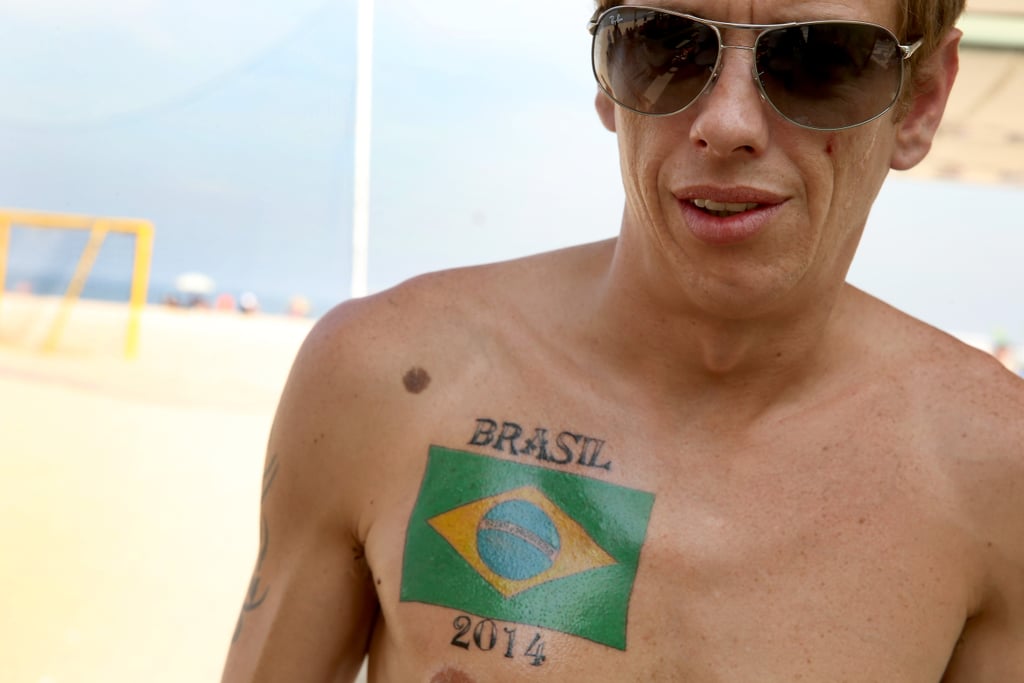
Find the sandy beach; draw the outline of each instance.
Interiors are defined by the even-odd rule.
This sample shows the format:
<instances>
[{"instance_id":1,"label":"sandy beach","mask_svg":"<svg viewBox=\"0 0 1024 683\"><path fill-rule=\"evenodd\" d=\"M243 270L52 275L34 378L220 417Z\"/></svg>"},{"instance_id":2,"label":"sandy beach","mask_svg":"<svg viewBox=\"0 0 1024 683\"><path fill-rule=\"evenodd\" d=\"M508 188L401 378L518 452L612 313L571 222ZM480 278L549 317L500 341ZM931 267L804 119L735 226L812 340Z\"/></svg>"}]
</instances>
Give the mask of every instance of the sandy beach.
<instances>
[{"instance_id":1,"label":"sandy beach","mask_svg":"<svg viewBox=\"0 0 1024 683\"><path fill-rule=\"evenodd\" d=\"M58 308L55 300L5 293L0 301L0 581L4 589L0 602L0 679L6 683L89 683L217 681L257 550L260 480L265 444L278 397L292 360L313 321L275 316L150 307L143 312L139 356L130 360L122 356L127 306L85 300L75 306L58 349L43 353L38 344Z\"/></svg>"}]
</instances>

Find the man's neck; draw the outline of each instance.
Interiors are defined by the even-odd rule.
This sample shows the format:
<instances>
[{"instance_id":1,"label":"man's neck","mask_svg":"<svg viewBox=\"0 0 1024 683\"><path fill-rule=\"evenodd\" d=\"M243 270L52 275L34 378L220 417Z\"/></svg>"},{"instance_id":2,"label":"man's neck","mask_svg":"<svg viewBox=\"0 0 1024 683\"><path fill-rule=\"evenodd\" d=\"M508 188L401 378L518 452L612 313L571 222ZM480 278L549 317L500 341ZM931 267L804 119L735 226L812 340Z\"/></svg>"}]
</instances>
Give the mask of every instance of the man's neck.
<instances>
[{"instance_id":1,"label":"man's neck","mask_svg":"<svg viewBox=\"0 0 1024 683\"><path fill-rule=\"evenodd\" d=\"M847 317L843 312L852 304L853 294L840 282L830 291L820 291L804 305L780 306L770 312L746 317L717 315L680 298L674 300L665 283L655 283L618 270L614 261L595 300L596 314L589 318L602 327L594 337L605 340L597 350L627 384L633 384L657 400L706 406L717 412L727 405L731 415L739 419L756 416L772 406L799 397L807 383L821 379L826 368L833 370L847 343L838 331Z\"/></svg>"}]
</instances>

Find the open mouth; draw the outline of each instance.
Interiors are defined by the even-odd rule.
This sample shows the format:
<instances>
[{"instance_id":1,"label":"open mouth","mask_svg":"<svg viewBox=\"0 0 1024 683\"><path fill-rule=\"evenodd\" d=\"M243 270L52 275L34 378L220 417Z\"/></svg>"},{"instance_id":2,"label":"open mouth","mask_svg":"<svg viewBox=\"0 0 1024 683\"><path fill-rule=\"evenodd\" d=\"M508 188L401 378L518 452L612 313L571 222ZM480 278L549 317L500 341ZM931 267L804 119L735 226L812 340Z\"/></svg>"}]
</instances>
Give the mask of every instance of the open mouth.
<instances>
[{"instance_id":1,"label":"open mouth","mask_svg":"<svg viewBox=\"0 0 1024 683\"><path fill-rule=\"evenodd\" d=\"M740 214L757 208L762 205L755 203L733 203L719 202L708 199L693 199L691 204L703 211L713 216L721 218L726 218Z\"/></svg>"}]
</instances>

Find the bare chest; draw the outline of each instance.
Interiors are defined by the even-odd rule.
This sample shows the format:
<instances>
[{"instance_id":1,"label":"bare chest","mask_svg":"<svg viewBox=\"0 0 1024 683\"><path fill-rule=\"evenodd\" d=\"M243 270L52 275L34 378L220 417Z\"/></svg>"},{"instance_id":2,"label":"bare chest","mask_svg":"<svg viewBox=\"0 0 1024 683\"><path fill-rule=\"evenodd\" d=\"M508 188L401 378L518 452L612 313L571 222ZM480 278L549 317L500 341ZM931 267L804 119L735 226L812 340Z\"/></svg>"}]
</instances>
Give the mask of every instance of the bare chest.
<instances>
[{"instance_id":1,"label":"bare chest","mask_svg":"<svg viewBox=\"0 0 1024 683\"><path fill-rule=\"evenodd\" d=\"M394 498L377 512L366 550L377 584L381 614L371 648L371 678L383 681L626 680L725 681L769 680L938 681L962 626L966 600L966 570L957 557L957 541L935 501L944 494L912 443L895 436L845 441L833 433L805 433L795 440L780 434L711 452L692 442L628 439L609 431L494 417L476 418L460 430L433 440L447 443L423 448L422 477L393 488Z\"/></svg>"}]
</instances>

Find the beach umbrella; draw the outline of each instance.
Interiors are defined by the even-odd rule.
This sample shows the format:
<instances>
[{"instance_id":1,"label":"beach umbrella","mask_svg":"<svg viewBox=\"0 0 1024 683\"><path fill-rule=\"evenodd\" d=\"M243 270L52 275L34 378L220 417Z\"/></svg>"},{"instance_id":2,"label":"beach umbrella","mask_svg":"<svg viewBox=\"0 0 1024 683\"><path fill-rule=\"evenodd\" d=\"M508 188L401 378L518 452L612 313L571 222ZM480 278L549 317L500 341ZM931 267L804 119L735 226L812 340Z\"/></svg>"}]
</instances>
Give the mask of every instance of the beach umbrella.
<instances>
[{"instance_id":1,"label":"beach umbrella","mask_svg":"<svg viewBox=\"0 0 1024 683\"><path fill-rule=\"evenodd\" d=\"M187 272L179 275L175 278L174 283L175 289L183 293L192 295L203 296L212 294L216 288L215 281L209 276L203 273L197 272Z\"/></svg>"}]
</instances>

